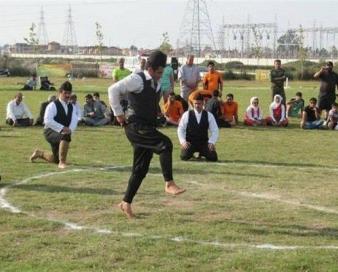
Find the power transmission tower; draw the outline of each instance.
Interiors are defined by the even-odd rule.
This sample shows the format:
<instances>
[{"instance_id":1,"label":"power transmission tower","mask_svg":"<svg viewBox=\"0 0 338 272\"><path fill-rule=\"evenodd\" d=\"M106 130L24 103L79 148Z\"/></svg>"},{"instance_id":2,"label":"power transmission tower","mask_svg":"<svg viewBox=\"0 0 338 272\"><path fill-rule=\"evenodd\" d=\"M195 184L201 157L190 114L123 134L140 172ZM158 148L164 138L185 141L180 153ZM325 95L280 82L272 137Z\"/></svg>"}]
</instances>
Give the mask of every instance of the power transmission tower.
<instances>
[{"instance_id":1,"label":"power transmission tower","mask_svg":"<svg viewBox=\"0 0 338 272\"><path fill-rule=\"evenodd\" d=\"M71 54L77 53L78 48L76 35L74 22L72 16L72 11L70 6L69 6L67 19L66 21L64 34L63 41L63 45L65 46L68 53L73 53Z\"/></svg>"},{"instance_id":2,"label":"power transmission tower","mask_svg":"<svg viewBox=\"0 0 338 272\"><path fill-rule=\"evenodd\" d=\"M41 7L40 16L40 20L38 26L38 33L37 37L40 45L47 45L48 43L48 37L46 27L44 16L44 12L43 7Z\"/></svg>"},{"instance_id":3,"label":"power transmission tower","mask_svg":"<svg viewBox=\"0 0 338 272\"><path fill-rule=\"evenodd\" d=\"M188 50L189 51L185 53L191 53L197 55L198 57L201 56L202 49L206 47L211 47L214 51L216 48L212 29L209 15L207 5L205 0L189 0L187 4L184 16L182 22L180 30L180 41L187 41L186 45Z\"/></svg>"}]
</instances>

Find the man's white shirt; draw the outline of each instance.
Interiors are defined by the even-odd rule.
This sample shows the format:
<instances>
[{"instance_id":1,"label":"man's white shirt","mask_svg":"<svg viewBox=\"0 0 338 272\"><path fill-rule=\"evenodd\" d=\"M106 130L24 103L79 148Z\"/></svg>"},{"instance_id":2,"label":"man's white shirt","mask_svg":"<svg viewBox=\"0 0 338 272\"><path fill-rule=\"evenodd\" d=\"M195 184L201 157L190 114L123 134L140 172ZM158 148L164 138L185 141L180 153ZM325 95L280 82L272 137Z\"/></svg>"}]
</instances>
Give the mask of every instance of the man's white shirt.
<instances>
[{"instance_id":1,"label":"man's white shirt","mask_svg":"<svg viewBox=\"0 0 338 272\"><path fill-rule=\"evenodd\" d=\"M18 106L15 100L13 100L9 102L7 106L7 115L6 119L11 119L14 121L16 121L18 119L27 118L32 119L33 117L30 111L24 102L21 102Z\"/></svg>"},{"instance_id":2,"label":"man's white shirt","mask_svg":"<svg viewBox=\"0 0 338 272\"><path fill-rule=\"evenodd\" d=\"M108 88L108 92L109 102L113 111L115 116L123 115L124 112L120 103L121 97L125 96L129 93L140 93L144 89L144 85L143 80L140 75L133 73L121 80L113 84ZM155 88L155 84L152 78L146 70L144 72L146 80L151 80L152 87ZM157 85L156 92L160 91L160 80Z\"/></svg>"},{"instance_id":3,"label":"man's white shirt","mask_svg":"<svg viewBox=\"0 0 338 272\"><path fill-rule=\"evenodd\" d=\"M179 123L178 129L177 131L180 144L182 144L186 143L186 131L189 119L189 111L186 111L182 116L182 117ZM219 133L219 130L215 119L213 115L209 112L207 112L209 125L210 135L208 142L215 145L217 141ZM194 108L193 112L194 111L197 121L198 125L200 123L202 115L202 110L199 114Z\"/></svg>"},{"instance_id":4,"label":"man's white shirt","mask_svg":"<svg viewBox=\"0 0 338 272\"><path fill-rule=\"evenodd\" d=\"M45 128L50 128L55 131L60 133L64 127L63 125L55 121L54 119L57 114L57 110L56 106L54 102L50 102L52 103L49 103L46 109L44 117ZM78 119L75 108L72 104L73 109L72 113L71 122L69 126L69 128L73 134L77 126L78 120ZM61 100L59 100L61 103L65 111L66 115L68 114L68 103L65 102Z\"/></svg>"}]
</instances>

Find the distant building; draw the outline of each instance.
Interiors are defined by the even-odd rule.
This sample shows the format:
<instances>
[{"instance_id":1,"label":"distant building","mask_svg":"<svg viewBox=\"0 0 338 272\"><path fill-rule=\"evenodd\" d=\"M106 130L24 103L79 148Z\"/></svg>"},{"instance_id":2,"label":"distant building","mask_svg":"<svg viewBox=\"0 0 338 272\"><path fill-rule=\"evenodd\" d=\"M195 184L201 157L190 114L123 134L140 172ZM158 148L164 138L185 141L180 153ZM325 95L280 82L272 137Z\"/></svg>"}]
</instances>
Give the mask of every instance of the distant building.
<instances>
[{"instance_id":1,"label":"distant building","mask_svg":"<svg viewBox=\"0 0 338 272\"><path fill-rule=\"evenodd\" d=\"M61 44L57 42L53 41L48 43L48 47L47 49L48 53L52 53L57 54L61 52Z\"/></svg>"}]
</instances>

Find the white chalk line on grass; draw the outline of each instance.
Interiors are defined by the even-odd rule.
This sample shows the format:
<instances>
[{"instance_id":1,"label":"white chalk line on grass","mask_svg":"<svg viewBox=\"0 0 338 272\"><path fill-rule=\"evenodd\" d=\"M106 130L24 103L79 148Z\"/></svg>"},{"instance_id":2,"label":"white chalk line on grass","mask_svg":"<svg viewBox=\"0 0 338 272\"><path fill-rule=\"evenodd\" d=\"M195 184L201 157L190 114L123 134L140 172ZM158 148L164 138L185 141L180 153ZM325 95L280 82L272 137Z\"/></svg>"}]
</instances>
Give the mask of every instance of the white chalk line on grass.
<instances>
[{"instance_id":1,"label":"white chalk line on grass","mask_svg":"<svg viewBox=\"0 0 338 272\"><path fill-rule=\"evenodd\" d=\"M244 162L230 162L232 161L226 162L219 162L193 161L181 161L178 163L187 164L194 164L211 165L218 165L223 166L223 165L227 166L231 165L242 166L260 168L291 168L297 170L304 170L319 169L325 171L338 172L338 168L323 166L305 166L285 165L279 165L264 163Z\"/></svg>"},{"instance_id":2,"label":"white chalk line on grass","mask_svg":"<svg viewBox=\"0 0 338 272\"><path fill-rule=\"evenodd\" d=\"M119 232L96 227L80 225L76 223L45 217L40 217L30 213L21 210L8 202L5 197L9 189L17 186L22 185L34 180L57 175L61 175L69 173L99 170L103 171L106 170L116 169L130 167L128 166L106 166L108 167L94 168L83 168L67 170L68 171L54 172L46 173L27 178L21 181L8 185L0 190L0 207L7 210L12 213L22 213L32 217L50 221L64 225L68 230L79 231L89 230L99 234L120 236L129 238L136 237L158 240L165 240L180 243L190 243L194 244L232 249L239 248L250 249L275 250L323 250L321 249L330 250L338 250L338 246L334 245L305 246L295 245L285 245L263 244L235 243L225 243L218 241L211 241L195 240L182 237L169 237L158 235L150 235L138 233L126 232ZM204 185L196 181L188 182L196 185ZM321 209L324 207L320 207L320 211L328 212L327 208ZM253 193L243 196L249 196L256 197ZM231 191L242 195L243 192ZM311 205L306 205L306 207L319 207ZM282 201L290 205L289 202ZM263 196L258 195L260 199ZM272 201L277 199L268 199Z\"/></svg>"},{"instance_id":3,"label":"white chalk line on grass","mask_svg":"<svg viewBox=\"0 0 338 272\"><path fill-rule=\"evenodd\" d=\"M301 207L326 213L333 214L337 214L338 216L338 210L332 208L328 208L323 206L314 205L310 204L302 203L301 202L296 200L284 199L280 196L278 195L274 195L267 193L256 193L243 191L229 190L225 189L227 188L222 188L225 192L241 196L247 198L254 198L271 201L278 202L286 204L293 206ZM188 183L199 186L203 186L206 185L197 181L188 181ZM219 187L216 189L219 190Z\"/></svg>"}]
</instances>

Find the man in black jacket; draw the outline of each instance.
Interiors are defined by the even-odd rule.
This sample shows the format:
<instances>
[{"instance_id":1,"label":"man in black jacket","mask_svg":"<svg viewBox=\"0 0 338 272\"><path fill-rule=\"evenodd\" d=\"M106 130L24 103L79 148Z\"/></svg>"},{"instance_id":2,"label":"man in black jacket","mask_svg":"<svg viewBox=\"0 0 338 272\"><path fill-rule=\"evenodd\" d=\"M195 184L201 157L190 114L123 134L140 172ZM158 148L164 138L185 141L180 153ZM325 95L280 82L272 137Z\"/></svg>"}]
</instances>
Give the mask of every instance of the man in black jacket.
<instances>
[{"instance_id":1,"label":"man in black jacket","mask_svg":"<svg viewBox=\"0 0 338 272\"><path fill-rule=\"evenodd\" d=\"M180 121L178 128L178 136L181 146L181 160L188 160L193 157L194 152L198 152L200 157L205 157L209 161L217 161L217 155L215 147L219 132L217 124L214 117L212 113L208 112L203 109L203 103L204 99L202 95L200 94L193 99L193 103L194 109L184 113ZM211 133L210 138L208 137L208 133L209 129Z\"/></svg>"},{"instance_id":2,"label":"man in black jacket","mask_svg":"<svg viewBox=\"0 0 338 272\"><path fill-rule=\"evenodd\" d=\"M48 104L44 117L44 124L45 122L44 133L45 139L50 143L52 150L52 154L36 149L29 159L33 162L39 158L51 163L58 163L58 168L62 169L66 168L66 160L71 139L71 134L75 131L78 122L76 113L71 102L69 102L72 91L72 86L70 82L66 81L61 86L59 90L59 98L53 102Z\"/></svg>"},{"instance_id":3,"label":"man in black jacket","mask_svg":"<svg viewBox=\"0 0 338 272\"><path fill-rule=\"evenodd\" d=\"M171 140L156 129L156 122L158 114L160 97L161 93L159 81L162 75L166 62L167 56L160 51L154 51L149 57L146 66L146 71L135 74L132 74L120 81L114 84L108 89L109 101L117 120L125 129L126 136L132 145L134 155L132 171L125 196L119 206L128 218L132 218L134 215L131 208L131 203L148 171L150 162L154 153L160 155L160 162L165 183L165 192L172 195L176 195L184 192L185 190L177 186L173 180L172 169L172 152L173 146ZM122 95L127 95L128 99L128 108L125 117L120 102Z\"/></svg>"}]
</instances>

